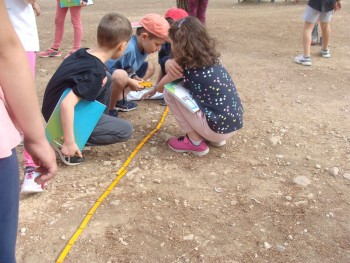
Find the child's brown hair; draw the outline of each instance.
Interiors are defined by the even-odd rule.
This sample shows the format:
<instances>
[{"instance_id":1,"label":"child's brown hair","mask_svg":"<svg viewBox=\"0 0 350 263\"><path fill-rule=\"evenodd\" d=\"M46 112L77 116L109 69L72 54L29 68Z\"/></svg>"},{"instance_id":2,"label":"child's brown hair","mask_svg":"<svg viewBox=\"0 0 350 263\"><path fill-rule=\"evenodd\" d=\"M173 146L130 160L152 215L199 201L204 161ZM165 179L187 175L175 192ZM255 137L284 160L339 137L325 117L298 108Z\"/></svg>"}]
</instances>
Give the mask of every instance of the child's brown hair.
<instances>
[{"instance_id":1,"label":"child's brown hair","mask_svg":"<svg viewBox=\"0 0 350 263\"><path fill-rule=\"evenodd\" d=\"M98 45L102 47L113 48L123 41L129 41L131 37L132 33L132 29L130 21L123 15L116 13L108 13L103 16L99 23L97 31L97 39Z\"/></svg>"},{"instance_id":2,"label":"child's brown hair","mask_svg":"<svg viewBox=\"0 0 350 263\"><path fill-rule=\"evenodd\" d=\"M202 23L195 17L191 16L177 21L171 26L169 32L169 36L173 43L172 52L172 56L177 62L180 65L184 68L196 68L207 67L215 64L220 54L216 51L215 46L215 41L209 35L206 29Z\"/></svg>"}]
</instances>

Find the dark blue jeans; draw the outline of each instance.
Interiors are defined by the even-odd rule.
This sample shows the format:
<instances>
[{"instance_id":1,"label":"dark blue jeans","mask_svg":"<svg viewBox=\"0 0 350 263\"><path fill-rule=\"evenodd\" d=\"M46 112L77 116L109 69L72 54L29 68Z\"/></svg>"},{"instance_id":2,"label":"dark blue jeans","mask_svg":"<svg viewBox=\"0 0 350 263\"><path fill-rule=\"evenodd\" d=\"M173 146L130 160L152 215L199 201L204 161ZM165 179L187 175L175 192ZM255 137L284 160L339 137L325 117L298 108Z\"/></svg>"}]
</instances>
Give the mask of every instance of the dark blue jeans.
<instances>
[{"instance_id":1,"label":"dark blue jeans","mask_svg":"<svg viewBox=\"0 0 350 263\"><path fill-rule=\"evenodd\" d=\"M16 261L15 253L18 223L19 195L19 170L17 156L14 148L11 156L4 158L0 158L0 263L15 263Z\"/></svg>"}]
</instances>

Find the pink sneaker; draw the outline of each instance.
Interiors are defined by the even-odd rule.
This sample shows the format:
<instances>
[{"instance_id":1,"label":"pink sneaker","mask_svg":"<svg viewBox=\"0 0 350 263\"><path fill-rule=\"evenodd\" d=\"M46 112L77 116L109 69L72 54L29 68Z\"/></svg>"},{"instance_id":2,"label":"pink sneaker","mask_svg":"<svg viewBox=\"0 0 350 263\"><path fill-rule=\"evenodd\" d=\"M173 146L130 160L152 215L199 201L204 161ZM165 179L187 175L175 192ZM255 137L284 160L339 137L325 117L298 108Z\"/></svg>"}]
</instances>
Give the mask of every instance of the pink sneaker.
<instances>
[{"instance_id":1,"label":"pink sneaker","mask_svg":"<svg viewBox=\"0 0 350 263\"><path fill-rule=\"evenodd\" d=\"M50 49L38 53L38 56L42 58L53 57L60 57L61 55L61 53L59 49L57 50L55 50L51 48Z\"/></svg>"},{"instance_id":2,"label":"pink sneaker","mask_svg":"<svg viewBox=\"0 0 350 263\"><path fill-rule=\"evenodd\" d=\"M174 137L169 139L168 141L168 145L173 151L182 153L186 152L190 152L197 155L204 155L208 153L209 149L204 140L203 140L199 146L196 146L192 144L192 143L187 136L182 136L178 138Z\"/></svg>"}]
</instances>

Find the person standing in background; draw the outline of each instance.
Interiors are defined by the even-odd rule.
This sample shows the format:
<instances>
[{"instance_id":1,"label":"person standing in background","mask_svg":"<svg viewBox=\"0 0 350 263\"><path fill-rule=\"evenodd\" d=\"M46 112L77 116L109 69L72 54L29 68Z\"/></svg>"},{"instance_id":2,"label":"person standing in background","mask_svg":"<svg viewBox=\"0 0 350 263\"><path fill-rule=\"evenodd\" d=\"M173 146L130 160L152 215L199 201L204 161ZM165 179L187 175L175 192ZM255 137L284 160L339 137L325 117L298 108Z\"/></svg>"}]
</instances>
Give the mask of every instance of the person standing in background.
<instances>
[{"instance_id":1,"label":"person standing in background","mask_svg":"<svg viewBox=\"0 0 350 263\"><path fill-rule=\"evenodd\" d=\"M206 12L208 4L208 0L188 0L188 12L190 16L194 16L197 17L205 26L206 18Z\"/></svg>"},{"instance_id":2,"label":"person standing in background","mask_svg":"<svg viewBox=\"0 0 350 263\"><path fill-rule=\"evenodd\" d=\"M57 0L56 8L55 25L55 32L54 41L51 47L47 50L39 53L39 57L43 58L52 57L59 57L62 55L60 49L61 43L63 38L64 30L64 24L66 15L69 9L70 10L71 18L71 22L73 26L74 32L74 38L73 47L71 51L67 54L65 58L80 48L82 40L83 30L81 18L81 7L87 5L87 0L81 0L80 6L65 7L61 8L59 0Z\"/></svg>"}]
</instances>

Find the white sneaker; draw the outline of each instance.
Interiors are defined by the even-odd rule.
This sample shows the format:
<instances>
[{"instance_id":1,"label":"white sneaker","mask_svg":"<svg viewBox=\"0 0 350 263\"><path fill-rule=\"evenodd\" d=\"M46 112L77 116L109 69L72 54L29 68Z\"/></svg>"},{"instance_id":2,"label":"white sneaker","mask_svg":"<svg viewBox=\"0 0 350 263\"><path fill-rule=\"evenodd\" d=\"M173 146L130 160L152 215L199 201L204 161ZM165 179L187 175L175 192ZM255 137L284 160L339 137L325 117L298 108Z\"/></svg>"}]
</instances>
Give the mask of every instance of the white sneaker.
<instances>
[{"instance_id":1,"label":"white sneaker","mask_svg":"<svg viewBox=\"0 0 350 263\"><path fill-rule=\"evenodd\" d=\"M43 192L43 189L46 184L37 184L34 180L38 175L39 177L39 173L36 172L34 167L33 167L30 166L25 168L25 171L23 183L21 189L21 193L36 193Z\"/></svg>"},{"instance_id":2,"label":"white sneaker","mask_svg":"<svg viewBox=\"0 0 350 263\"><path fill-rule=\"evenodd\" d=\"M224 139L223 141L217 142L215 142L209 141L210 144L215 147L221 147L225 145L226 143L226 142Z\"/></svg>"},{"instance_id":3,"label":"white sneaker","mask_svg":"<svg viewBox=\"0 0 350 263\"><path fill-rule=\"evenodd\" d=\"M301 54L302 55L299 55L294 58L294 62L299 63L297 64L301 64L305 66L311 66L312 62L311 64L311 58L309 57L305 57Z\"/></svg>"},{"instance_id":4,"label":"white sneaker","mask_svg":"<svg viewBox=\"0 0 350 263\"><path fill-rule=\"evenodd\" d=\"M323 58L330 58L331 57L329 49L328 48L326 49L321 49L321 54Z\"/></svg>"}]
</instances>

